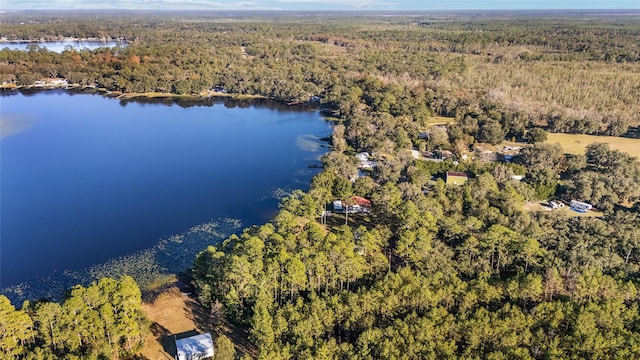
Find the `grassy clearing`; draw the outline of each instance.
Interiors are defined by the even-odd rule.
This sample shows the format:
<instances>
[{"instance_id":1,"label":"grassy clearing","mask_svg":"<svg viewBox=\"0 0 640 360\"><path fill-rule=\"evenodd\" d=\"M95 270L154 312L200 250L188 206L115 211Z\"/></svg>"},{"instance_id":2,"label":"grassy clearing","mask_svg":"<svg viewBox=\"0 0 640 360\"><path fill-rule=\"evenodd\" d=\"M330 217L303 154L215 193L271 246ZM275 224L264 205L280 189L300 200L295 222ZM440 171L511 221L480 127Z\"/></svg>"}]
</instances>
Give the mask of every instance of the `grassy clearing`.
<instances>
[{"instance_id":1,"label":"grassy clearing","mask_svg":"<svg viewBox=\"0 0 640 360\"><path fill-rule=\"evenodd\" d=\"M143 296L143 303L142 308L150 323L150 332L147 337L144 348L136 358L143 359L165 359L170 360L175 353L174 338L170 335L191 332L203 333L210 332L214 339L221 335L225 335L232 340L236 348L236 353L242 355L247 354L254 357L258 354L256 350L248 341L248 334L241 328L227 322L222 311L219 307L209 310L198 303L190 294L183 291L189 291L188 285L175 281L165 285L153 292L146 292Z\"/></svg>"},{"instance_id":2,"label":"grassy clearing","mask_svg":"<svg viewBox=\"0 0 640 360\"><path fill-rule=\"evenodd\" d=\"M433 116L429 119L428 124L429 126L444 125L450 124L456 121L454 120L457 120L453 117L435 116Z\"/></svg>"},{"instance_id":3,"label":"grassy clearing","mask_svg":"<svg viewBox=\"0 0 640 360\"><path fill-rule=\"evenodd\" d=\"M193 320L196 317L192 314L194 305L193 300L187 297L183 297L181 291L176 287L171 287L155 297L154 301L143 302L142 308L145 314L151 323L151 331L148 335L141 353L144 359L171 359L172 357L165 350L169 344L163 344L169 335L188 331L198 328Z\"/></svg>"},{"instance_id":4,"label":"grassy clearing","mask_svg":"<svg viewBox=\"0 0 640 360\"><path fill-rule=\"evenodd\" d=\"M370 215L366 214L361 214L356 213L352 214L348 214L347 223L352 229L356 229L360 226L364 226L367 228L372 228L373 226L372 220ZM345 225L345 214L334 213L326 219L327 227L332 231L338 231L341 226Z\"/></svg>"},{"instance_id":5,"label":"grassy clearing","mask_svg":"<svg viewBox=\"0 0 640 360\"><path fill-rule=\"evenodd\" d=\"M150 322L150 332L147 336L144 347L140 353L140 357L144 359L172 359L175 354L175 348L173 334L179 334L194 331L199 333L210 331L204 324L198 324L198 322L207 319L208 311L197 303L194 299L186 295L173 283L169 287L165 288L150 301L144 301L142 307L143 311Z\"/></svg>"},{"instance_id":6,"label":"grassy clearing","mask_svg":"<svg viewBox=\"0 0 640 360\"><path fill-rule=\"evenodd\" d=\"M626 138L621 137L601 136L574 134L549 133L548 136L547 143L556 143L560 144L565 152L571 154L583 154L587 145L594 143L599 142L608 143L611 149L619 150L628 153L633 156L640 156L640 139Z\"/></svg>"}]
</instances>

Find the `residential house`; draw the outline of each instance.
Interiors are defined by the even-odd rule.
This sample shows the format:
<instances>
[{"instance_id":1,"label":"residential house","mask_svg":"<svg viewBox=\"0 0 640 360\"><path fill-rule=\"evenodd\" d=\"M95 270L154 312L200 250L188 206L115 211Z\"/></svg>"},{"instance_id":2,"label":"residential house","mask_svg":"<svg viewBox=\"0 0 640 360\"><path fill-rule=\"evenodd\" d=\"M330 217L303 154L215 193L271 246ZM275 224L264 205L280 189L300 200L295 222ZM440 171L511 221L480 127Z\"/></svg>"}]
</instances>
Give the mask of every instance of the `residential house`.
<instances>
[{"instance_id":1,"label":"residential house","mask_svg":"<svg viewBox=\"0 0 640 360\"><path fill-rule=\"evenodd\" d=\"M353 196L344 201L342 200L337 200L333 201L333 213L366 213L370 212L371 206L371 201L365 198L357 196Z\"/></svg>"},{"instance_id":2,"label":"residential house","mask_svg":"<svg viewBox=\"0 0 640 360\"><path fill-rule=\"evenodd\" d=\"M176 350L177 351L176 358L179 360L185 360L209 358L214 356L214 344L210 333L205 333L197 335L175 340Z\"/></svg>"},{"instance_id":3,"label":"residential house","mask_svg":"<svg viewBox=\"0 0 640 360\"><path fill-rule=\"evenodd\" d=\"M359 161L359 163L357 167L361 169L372 169L377 165L375 161L369 160L370 155L366 152L362 152L355 155L355 156Z\"/></svg>"},{"instance_id":4,"label":"residential house","mask_svg":"<svg viewBox=\"0 0 640 360\"><path fill-rule=\"evenodd\" d=\"M368 152L362 152L355 155L355 156L359 161L363 162L368 161L369 157L370 156Z\"/></svg>"}]
</instances>

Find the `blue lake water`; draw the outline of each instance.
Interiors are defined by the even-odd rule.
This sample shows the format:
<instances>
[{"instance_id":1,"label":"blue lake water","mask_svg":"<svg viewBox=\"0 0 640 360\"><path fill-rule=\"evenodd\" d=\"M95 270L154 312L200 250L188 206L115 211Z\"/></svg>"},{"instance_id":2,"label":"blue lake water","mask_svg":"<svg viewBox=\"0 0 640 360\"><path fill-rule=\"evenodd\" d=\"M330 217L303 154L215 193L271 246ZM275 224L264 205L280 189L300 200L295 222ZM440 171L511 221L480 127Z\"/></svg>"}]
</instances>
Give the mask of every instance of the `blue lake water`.
<instances>
[{"instance_id":1,"label":"blue lake water","mask_svg":"<svg viewBox=\"0 0 640 360\"><path fill-rule=\"evenodd\" d=\"M170 101L166 104L126 102L97 95L68 93L61 90L0 96L1 133L0 148L0 288L69 269L77 270L152 246L161 238L185 231L190 227L217 218L238 218L245 227L270 220L277 210L278 194L298 188L307 190L311 177L319 171L307 167L316 162L327 149L319 139L331 134L331 126L314 110L292 109L267 102L234 102L230 100L212 100L180 106Z\"/></svg>"},{"instance_id":2,"label":"blue lake water","mask_svg":"<svg viewBox=\"0 0 640 360\"><path fill-rule=\"evenodd\" d=\"M53 52L62 53L68 45L77 50L87 49L92 50L103 47L115 47L119 42L111 41L59 41L57 42L0 42L0 50L6 48L13 50L27 50L29 45L37 45L48 50Z\"/></svg>"}]
</instances>

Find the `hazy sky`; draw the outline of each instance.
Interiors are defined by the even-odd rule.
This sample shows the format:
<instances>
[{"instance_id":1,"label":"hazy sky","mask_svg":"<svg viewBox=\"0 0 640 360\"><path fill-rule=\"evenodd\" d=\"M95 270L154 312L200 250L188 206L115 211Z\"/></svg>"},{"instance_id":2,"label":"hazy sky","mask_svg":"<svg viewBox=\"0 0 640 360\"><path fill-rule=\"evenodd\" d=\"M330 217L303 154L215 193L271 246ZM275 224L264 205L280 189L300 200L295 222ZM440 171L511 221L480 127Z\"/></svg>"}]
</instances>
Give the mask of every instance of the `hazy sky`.
<instances>
[{"instance_id":1,"label":"hazy sky","mask_svg":"<svg viewBox=\"0 0 640 360\"><path fill-rule=\"evenodd\" d=\"M173 10L177 9L184 10L197 9L220 10L377 10L454 10L477 9L640 9L640 0L252 0L239 1L229 0L0 0L0 10L17 9L117 9Z\"/></svg>"}]
</instances>

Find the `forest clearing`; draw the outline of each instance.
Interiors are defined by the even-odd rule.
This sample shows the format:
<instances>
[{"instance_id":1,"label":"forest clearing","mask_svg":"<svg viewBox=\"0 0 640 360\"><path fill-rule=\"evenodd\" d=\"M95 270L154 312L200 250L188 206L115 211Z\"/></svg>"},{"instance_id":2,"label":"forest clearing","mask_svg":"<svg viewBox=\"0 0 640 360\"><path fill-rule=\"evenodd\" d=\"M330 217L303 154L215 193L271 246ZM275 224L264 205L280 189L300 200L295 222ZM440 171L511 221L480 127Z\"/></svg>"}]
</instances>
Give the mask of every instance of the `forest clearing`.
<instances>
[{"instance_id":1,"label":"forest clearing","mask_svg":"<svg viewBox=\"0 0 640 360\"><path fill-rule=\"evenodd\" d=\"M172 287L169 291L165 291L150 302L143 302L142 309L145 314L151 323L150 332L147 336L144 347L140 354L148 359L171 359L172 357L164 349L169 345L167 340L169 335L185 332L198 328L195 322L194 310L197 308L197 304L190 298L182 295L178 288Z\"/></svg>"},{"instance_id":2,"label":"forest clearing","mask_svg":"<svg viewBox=\"0 0 640 360\"><path fill-rule=\"evenodd\" d=\"M242 354L246 353L255 354L255 350L252 345L248 343L246 333L240 329L228 323L221 311L216 311L215 307L210 310L198 303L189 291L184 293L183 284L177 281L173 281L162 286L157 290L146 293L143 297L142 310L150 324L150 331L146 338L144 346L139 354L144 359L173 359L175 348L174 335L187 333L192 334L210 332L216 339L223 335L231 339L237 348L237 353Z\"/></svg>"},{"instance_id":3,"label":"forest clearing","mask_svg":"<svg viewBox=\"0 0 640 360\"><path fill-rule=\"evenodd\" d=\"M601 136L581 134L548 133L546 143L556 144L554 143L559 143L565 152L571 154L583 154L587 146L593 143L599 142L609 144L611 149L626 152L633 156L640 156L640 139L609 136Z\"/></svg>"}]
</instances>

